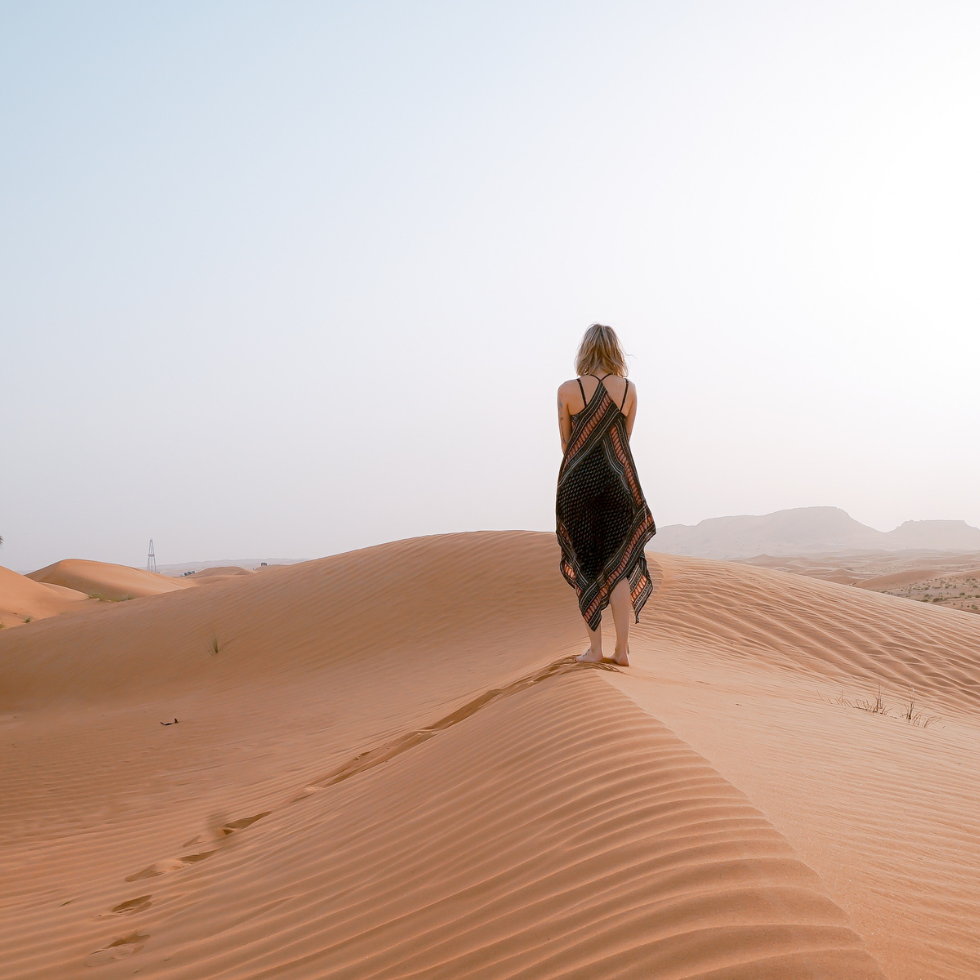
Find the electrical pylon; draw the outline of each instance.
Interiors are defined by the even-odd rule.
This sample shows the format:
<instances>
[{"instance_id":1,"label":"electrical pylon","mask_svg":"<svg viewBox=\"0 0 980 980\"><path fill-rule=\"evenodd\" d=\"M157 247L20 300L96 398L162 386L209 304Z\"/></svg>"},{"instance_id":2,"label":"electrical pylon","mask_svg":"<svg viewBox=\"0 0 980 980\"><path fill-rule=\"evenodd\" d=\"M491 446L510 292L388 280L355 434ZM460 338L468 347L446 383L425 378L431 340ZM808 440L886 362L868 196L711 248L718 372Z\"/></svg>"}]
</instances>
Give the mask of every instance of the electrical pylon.
<instances>
[{"instance_id":1,"label":"electrical pylon","mask_svg":"<svg viewBox=\"0 0 980 980\"><path fill-rule=\"evenodd\" d=\"M147 563L147 571L157 573L157 568L153 540L150 538Z\"/></svg>"}]
</instances>

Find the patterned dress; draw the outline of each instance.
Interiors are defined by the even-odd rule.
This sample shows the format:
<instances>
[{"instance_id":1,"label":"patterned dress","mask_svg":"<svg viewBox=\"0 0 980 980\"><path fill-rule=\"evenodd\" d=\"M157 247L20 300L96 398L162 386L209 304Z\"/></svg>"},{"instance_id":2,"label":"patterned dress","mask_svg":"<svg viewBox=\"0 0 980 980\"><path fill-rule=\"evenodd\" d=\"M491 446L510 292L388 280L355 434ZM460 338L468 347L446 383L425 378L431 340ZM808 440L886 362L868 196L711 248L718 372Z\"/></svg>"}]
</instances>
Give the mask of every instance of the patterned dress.
<instances>
[{"instance_id":1,"label":"patterned dress","mask_svg":"<svg viewBox=\"0 0 980 980\"><path fill-rule=\"evenodd\" d=\"M656 532L655 522L641 490L626 431L626 419L622 411L629 389L628 380L622 407L615 404L601 380L582 411L572 418L572 430L559 473L556 509L558 542L561 548L561 572L576 591L581 613L591 629L599 629L602 610L608 605L610 593L622 578L628 579L635 619L653 590L643 548Z\"/></svg>"}]
</instances>

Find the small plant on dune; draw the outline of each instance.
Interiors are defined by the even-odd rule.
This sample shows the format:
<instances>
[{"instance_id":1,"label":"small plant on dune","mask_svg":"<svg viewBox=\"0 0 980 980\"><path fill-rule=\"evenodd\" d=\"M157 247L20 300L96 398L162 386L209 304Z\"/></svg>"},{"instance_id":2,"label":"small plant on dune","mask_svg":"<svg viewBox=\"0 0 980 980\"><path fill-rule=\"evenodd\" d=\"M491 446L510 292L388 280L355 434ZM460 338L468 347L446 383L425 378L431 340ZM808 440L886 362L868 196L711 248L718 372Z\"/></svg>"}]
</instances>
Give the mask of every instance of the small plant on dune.
<instances>
[{"instance_id":1,"label":"small plant on dune","mask_svg":"<svg viewBox=\"0 0 980 980\"><path fill-rule=\"evenodd\" d=\"M863 700L857 702L855 706L862 710L866 711L873 714L887 714L887 709L884 705L881 693L881 687L879 682L877 695L874 701Z\"/></svg>"},{"instance_id":2,"label":"small plant on dune","mask_svg":"<svg viewBox=\"0 0 980 980\"><path fill-rule=\"evenodd\" d=\"M869 713L884 716L892 716L889 708L884 703L879 682L877 694L873 700L859 699L853 702L847 699L842 688L840 696L826 699L821 695L820 699L828 703L846 707L856 708ZM940 715L925 715L916 708L914 687L911 687L908 704L903 706L900 713L903 720L912 725L926 729L930 724L942 720Z\"/></svg>"},{"instance_id":3,"label":"small plant on dune","mask_svg":"<svg viewBox=\"0 0 980 980\"><path fill-rule=\"evenodd\" d=\"M921 727L925 729L932 723L940 720L940 716L933 715L925 716L919 711L915 711L915 704L914 685L911 689L909 703L903 714L903 718L910 724Z\"/></svg>"},{"instance_id":4,"label":"small plant on dune","mask_svg":"<svg viewBox=\"0 0 980 980\"><path fill-rule=\"evenodd\" d=\"M33 617L28 615L25 619L25 624L32 622Z\"/></svg>"},{"instance_id":5,"label":"small plant on dune","mask_svg":"<svg viewBox=\"0 0 980 980\"><path fill-rule=\"evenodd\" d=\"M212 634L211 643L210 641L209 651L212 656L216 656L219 652L219 645L218 640L216 634Z\"/></svg>"}]
</instances>

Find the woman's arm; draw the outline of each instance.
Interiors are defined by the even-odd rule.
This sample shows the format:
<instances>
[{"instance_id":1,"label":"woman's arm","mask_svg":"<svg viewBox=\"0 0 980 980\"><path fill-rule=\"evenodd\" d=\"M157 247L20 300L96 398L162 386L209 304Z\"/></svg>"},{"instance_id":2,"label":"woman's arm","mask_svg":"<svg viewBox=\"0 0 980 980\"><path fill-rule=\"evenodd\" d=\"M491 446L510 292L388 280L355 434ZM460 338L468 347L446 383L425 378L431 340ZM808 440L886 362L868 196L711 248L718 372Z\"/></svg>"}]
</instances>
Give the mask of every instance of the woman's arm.
<instances>
[{"instance_id":1,"label":"woman's arm","mask_svg":"<svg viewBox=\"0 0 980 980\"><path fill-rule=\"evenodd\" d=\"M572 425L568 400L567 383L559 387L558 392L558 417L561 445L563 453L565 452L570 435Z\"/></svg>"},{"instance_id":2,"label":"woman's arm","mask_svg":"<svg viewBox=\"0 0 980 980\"><path fill-rule=\"evenodd\" d=\"M636 385L631 383L627 398L626 415L626 425L627 437L631 436L636 415L637 407Z\"/></svg>"}]
</instances>

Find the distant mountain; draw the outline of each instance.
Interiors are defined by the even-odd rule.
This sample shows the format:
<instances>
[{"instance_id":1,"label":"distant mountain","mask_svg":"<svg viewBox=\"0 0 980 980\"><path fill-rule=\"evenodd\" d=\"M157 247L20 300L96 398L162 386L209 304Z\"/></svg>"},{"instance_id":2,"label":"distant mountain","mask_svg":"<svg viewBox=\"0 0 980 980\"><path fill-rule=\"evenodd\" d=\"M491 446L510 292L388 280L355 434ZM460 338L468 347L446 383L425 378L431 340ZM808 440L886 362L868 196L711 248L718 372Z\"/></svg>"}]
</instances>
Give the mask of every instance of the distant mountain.
<instances>
[{"instance_id":1,"label":"distant mountain","mask_svg":"<svg viewBox=\"0 0 980 980\"><path fill-rule=\"evenodd\" d=\"M650 550L682 555L721 559L739 559L762 555L797 555L865 551L980 551L980 530L962 521L908 521L890 532L880 532L853 519L843 510L833 507L812 507L785 510L762 516L735 516L704 520L695 526L671 525L659 529Z\"/></svg>"},{"instance_id":2,"label":"distant mountain","mask_svg":"<svg viewBox=\"0 0 980 980\"><path fill-rule=\"evenodd\" d=\"M892 546L887 550L905 550L920 549L954 551L980 550L980 530L961 520L934 521L907 521L898 528L888 532L886 536L892 541Z\"/></svg>"}]
</instances>

